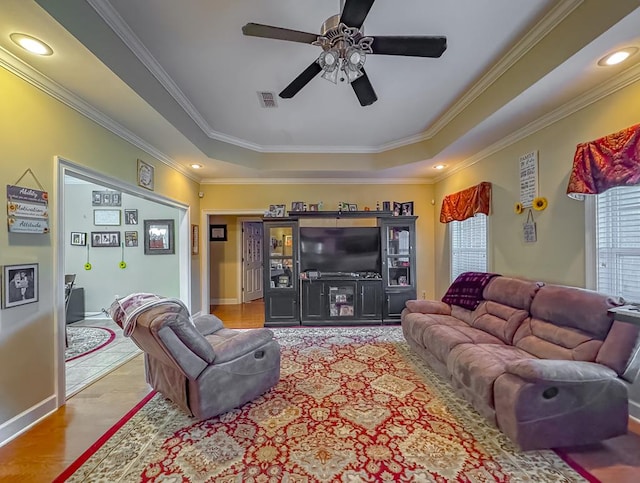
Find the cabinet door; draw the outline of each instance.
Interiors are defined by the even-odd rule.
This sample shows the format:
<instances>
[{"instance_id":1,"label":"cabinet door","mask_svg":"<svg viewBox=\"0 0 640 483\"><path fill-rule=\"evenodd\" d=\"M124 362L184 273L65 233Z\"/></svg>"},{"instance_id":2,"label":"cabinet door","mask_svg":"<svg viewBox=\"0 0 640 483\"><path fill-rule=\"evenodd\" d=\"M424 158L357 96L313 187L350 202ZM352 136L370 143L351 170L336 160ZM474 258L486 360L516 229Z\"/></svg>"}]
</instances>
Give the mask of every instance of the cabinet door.
<instances>
[{"instance_id":1,"label":"cabinet door","mask_svg":"<svg viewBox=\"0 0 640 483\"><path fill-rule=\"evenodd\" d=\"M404 287L408 286L412 288L415 284L414 278L413 247L413 224L407 223L408 224L387 225L384 227L385 231L385 261L384 259L385 271L384 278L389 287L401 286Z\"/></svg>"},{"instance_id":2,"label":"cabinet door","mask_svg":"<svg viewBox=\"0 0 640 483\"><path fill-rule=\"evenodd\" d=\"M315 281L302 281L302 298L303 302L302 307L302 320L315 320L325 318L325 296L324 289L325 285L323 282Z\"/></svg>"},{"instance_id":3,"label":"cabinet door","mask_svg":"<svg viewBox=\"0 0 640 483\"><path fill-rule=\"evenodd\" d=\"M383 315L385 320L390 319L400 319L401 313L405 306L405 301L416 298L416 294L415 290L398 290L396 291L387 291L385 299L384 309L384 313Z\"/></svg>"},{"instance_id":4,"label":"cabinet door","mask_svg":"<svg viewBox=\"0 0 640 483\"><path fill-rule=\"evenodd\" d=\"M362 281L358 282L359 301L358 312L358 317L361 318L380 319L382 315L382 307L383 303L382 294L382 283L378 280L374 280L370 281Z\"/></svg>"},{"instance_id":5,"label":"cabinet door","mask_svg":"<svg viewBox=\"0 0 640 483\"><path fill-rule=\"evenodd\" d=\"M265 326L284 325L291 325L292 322L299 321L297 298L293 297L287 293L278 293L277 292L268 294L265 298Z\"/></svg>"},{"instance_id":6,"label":"cabinet door","mask_svg":"<svg viewBox=\"0 0 640 483\"><path fill-rule=\"evenodd\" d=\"M328 307L329 309L328 318L333 319L354 319L356 314L356 282L325 282L325 289L328 296Z\"/></svg>"}]
</instances>

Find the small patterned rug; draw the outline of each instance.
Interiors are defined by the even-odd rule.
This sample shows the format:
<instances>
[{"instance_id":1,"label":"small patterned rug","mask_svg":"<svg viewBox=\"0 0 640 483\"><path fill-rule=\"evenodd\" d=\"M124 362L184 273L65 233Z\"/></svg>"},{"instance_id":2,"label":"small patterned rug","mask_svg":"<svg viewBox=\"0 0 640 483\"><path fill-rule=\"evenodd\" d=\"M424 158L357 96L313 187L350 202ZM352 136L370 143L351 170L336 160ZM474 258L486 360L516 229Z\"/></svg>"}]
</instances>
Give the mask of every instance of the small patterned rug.
<instances>
[{"instance_id":1,"label":"small patterned rug","mask_svg":"<svg viewBox=\"0 0 640 483\"><path fill-rule=\"evenodd\" d=\"M578 467L572 468L553 451L520 452L495 428L491 426L418 358L405 344L400 327L274 329L282 350L281 379L277 386L254 401L218 417L203 421L192 419L159 394L153 392L54 481L76 482L106 481L181 482L368 482L391 481L416 482L477 482L512 481L563 482L597 481Z\"/></svg>"},{"instance_id":2,"label":"small patterned rug","mask_svg":"<svg viewBox=\"0 0 640 483\"><path fill-rule=\"evenodd\" d=\"M66 328L67 332L68 347L65 351L65 361L68 362L87 355L103 348L112 342L115 338L116 333L107 328L97 327L83 327L85 326L75 327L70 326Z\"/></svg>"}]
</instances>

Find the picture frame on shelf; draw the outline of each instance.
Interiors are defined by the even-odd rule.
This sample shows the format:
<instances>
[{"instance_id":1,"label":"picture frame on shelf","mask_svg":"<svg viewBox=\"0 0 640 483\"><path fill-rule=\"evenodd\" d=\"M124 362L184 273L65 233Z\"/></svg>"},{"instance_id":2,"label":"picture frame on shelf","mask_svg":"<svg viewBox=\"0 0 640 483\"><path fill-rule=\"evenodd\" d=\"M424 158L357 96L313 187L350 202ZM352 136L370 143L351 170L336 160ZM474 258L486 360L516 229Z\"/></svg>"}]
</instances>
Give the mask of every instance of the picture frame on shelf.
<instances>
[{"instance_id":1,"label":"picture frame on shelf","mask_svg":"<svg viewBox=\"0 0 640 483\"><path fill-rule=\"evenodd\" d=\"M349 211L358 211L357 204L350 204L348 205L349 207Z\"/></svg>"},{"instance_id":2,"label":"picture frame on shelf","mask_svg":"<svg viewBox=\"0 0 640 483\"><path fill-rule=\"evenodd\" d=\"M383 211L391 211L391 202L389 201L383 201L382 206Z\"/></svg>"},{"instance_id":3,"label":"picture frame on shelf","mask_svg":"<svg viewBox=\"0 0 640 483\"><path fill-rule=\"evenodd\" d=\"M227 225L218 224L216 225L210 225L210 234L209 241L227 241Z\"/></svg>"},{"instance_id":4,"label":"picture frame on shelf","mask_svg":"<svg viewBox=\"0 0 640 483\"><path fill-rule=\"evenodd\" d=\"M73 246L86 246L86 233L82 232L71 232L71 236L70 243Z\"/></svg>"},{"instance_id":5,"label":"picture frame on shelf","mask_svg":"<svg viewBox=\"0 0 640 483\"><path fill-rule=\"evenodd\" d=\"M414 205L413 201L409 201L411 202L404 202L402 203L401 214L403 216L412 216L414 213Z\"/></svg>"},{"instance_id":6,"label":"picture frame on shelf","mask_svg":"<svg viewBox=\"0 0 640 483\"><path fill-rule=\"evenodd\" d=\"M91 247L95 248L106 247L121 247L121 239L119 231L103 231L101 232L91 232Z\"/></svg>"},{"instance_id":7,"label":"picture frame on shelf","mask_svg":"<svg viewBox=\"0 0 640 483\"><path fill-rule=\"evenodd\" d=\"M149 220L144 220L144 251L145 255L166 255L175 253L174 219L151 219Z\"/></svg>"},{"instance_id":8,"label":"picture frame on shelf","mask_svg":"<svg viewBox=\"0 0 640 483\"><path fill-rule=\"evenodd\" d=\"M291 203L291 211L304 211L304 202L300 201L295 201Z\"/></svg>"},{"instance_id":9,"label":"picture frame on shelf","mask_svg":"<svg viewBox=\"0 0 640 483\"><path fill-rule=\"evenodd\" d=\"M5 265L2 272L3 277L2 304L2 308L9 308L36 302L39 300L39 286L38 263Z\"/></svg>"},{"instance_id":10,"label":"picture frame on shelf","mask_svg":"<svg viewBox=\"0 0 640 483\"><path fill-rule=\"evenodd\" d=\"M125 231L124 233L125 247L138 247L138 232L136 231Z\"/></svg>"},{"instance_id":11,"label":"picture frame on shelf","mask_svg":"<svg viewBox=\"0 0 640 483\"><path fill-rule=\"evenodd\" d=\"M278 205L274 205L274 209L275 217L285 217L285 205L283 204L276 204Z\"/></svg>"},{"instance_id":12,"label":"picture frame on shelf","mask_svg":"<svg viewBox=\"0 0 640 483\"><path fill-rule=\"evenodd\" d=\"M94 217L93 224L97 226L121 226L121 210L94 209L93 212Z\"/></svg>"},{"instance_id":13,"label":"picture frame on shelf","mask_svg":"<svg viewBox=\"0 0 640 483\"><path fill-rule=\"evenodd\" d=\"M124 215L125 225L137 225L138 223L138 210L136 209L125 209L124 211Z\"/></svg>"},{"instance_id":14,"label":"picture frame on shelf","mask_svg":"<svg viewBox=\"0 0 640 483\"><path fill-rule=\"evenodd\" d=\"M317 204L309 204L309 211L310 211L314 212L319 211L319 204L315 203Z\"/></svg>"},{"instance_id":15,"label":"picture frame on shelf","mask_svg":"<svg viewBox=\"0 0 640 483\"><path fill-rule=\"evenodd\" d=\"M400 216L402 212L402 203L393 201L393 216Z\"/></svg>"},{"instance_id":16,"label":"picture frame on shelf","mask_svg":"<svg viewBox=\"0 0 640 483\"><path fill-rule=\"evenodd\" d=\"M138 185L146 189L153 191L154 189L154 166L139 159L137 161L137 181Z\"/></svg>"}]
</instances>

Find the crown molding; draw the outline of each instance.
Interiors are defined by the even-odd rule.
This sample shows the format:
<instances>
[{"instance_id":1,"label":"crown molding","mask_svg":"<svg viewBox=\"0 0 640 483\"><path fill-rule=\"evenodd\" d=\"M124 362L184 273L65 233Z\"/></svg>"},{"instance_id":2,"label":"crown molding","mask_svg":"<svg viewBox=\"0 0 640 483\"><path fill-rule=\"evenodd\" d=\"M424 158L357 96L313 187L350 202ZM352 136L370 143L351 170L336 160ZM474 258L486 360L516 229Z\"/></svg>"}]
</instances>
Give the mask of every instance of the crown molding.
<instances>
[{"instance_id":1,"label":"crown molding","mask_svg":"<svg viewBox=\"0 0 640 483\"><path fill-rule=\"evenodd\" d=\"M69 107L133 145L142 150L151 156L187 177L198 182L199 178L195 176L185 168L117 122L57 83L6 50L0 46L0 66L57 100Z\"/></svg>"},{"instance_id":2,"label":"crown molding","mask_svg":"<svg viewBox=\"0 0 640 483\"><path fill-rule=\"evenodd\" d=\"M297 185L301 184L318 185L360 185L364 184L369 185L428 185L433 184L433 180L420 178L389 178L385 179L379 178L278 178L223 178L217 179L209 178L205 178L200 181L200 185L240 185L244 184L249 185Z\"/></svg>"},{"instance_id":3,"label":"crown molding","mask_svg":"<svg viewBox=\"0 0 640 483\"><path fill-rule=\"evenodd\" d=\"M504 137L499 141L482 150L475 155L458 164L450 171L434 178L434 183L440 182L456 173L477 163L515 143L547 127L564 118L569 116L610 95L640 80L640 64L623 71L614 77L566 103L545 115Z\"/></svg>"},{"instance_id":4,"label":"crown molding","mask_svg":"<svg viewBox=\"0 0 640 483\"><path fill-rule=\"evenodd\" d=\"M457 101L437 120L425 131L423 139L429 139L433 137L461 113L477 98L484 92L499 78L576 9L582 4L584 0L566 0L559 3L520 40L508 53L492 66L490 70L484 75Z\"/></svg>"}]
</instances>

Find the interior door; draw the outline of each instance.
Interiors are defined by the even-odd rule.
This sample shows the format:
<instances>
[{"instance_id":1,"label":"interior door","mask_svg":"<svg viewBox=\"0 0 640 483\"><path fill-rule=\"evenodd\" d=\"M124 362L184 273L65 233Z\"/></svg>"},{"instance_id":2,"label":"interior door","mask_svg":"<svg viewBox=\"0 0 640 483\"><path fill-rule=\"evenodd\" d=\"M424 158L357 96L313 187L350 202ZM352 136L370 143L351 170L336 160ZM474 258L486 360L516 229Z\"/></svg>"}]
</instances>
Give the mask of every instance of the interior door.
<instances>
[{"instance_id":1,"label":"interior door","mask_svg":"<svg viewBox=\"0 0 640 483\"><path fill-rule=\"evenodd\" d=\"M243 245L242 262L243 284L243 302L249 302L263 297L263 253L262 249L263 231L263 227L261 222L243 222Z\"/></svg>"}]
</instances>

